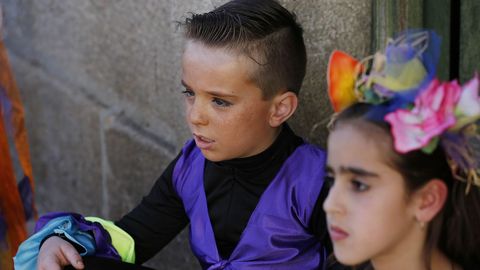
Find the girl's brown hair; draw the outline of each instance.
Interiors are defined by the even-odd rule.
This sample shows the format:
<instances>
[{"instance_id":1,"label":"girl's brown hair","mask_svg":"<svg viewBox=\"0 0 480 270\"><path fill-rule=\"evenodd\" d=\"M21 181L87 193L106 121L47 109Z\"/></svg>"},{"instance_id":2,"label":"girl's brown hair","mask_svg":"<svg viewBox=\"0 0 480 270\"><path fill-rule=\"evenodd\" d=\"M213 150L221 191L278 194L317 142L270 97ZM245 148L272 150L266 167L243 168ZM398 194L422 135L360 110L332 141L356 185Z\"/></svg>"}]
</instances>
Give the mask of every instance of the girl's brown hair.
<instances>
[{"instance_id":1,"label":"girl's brown hair","mask_svg":"<svg viewBox=\"0 0 480 270\"><path fill-rule=\"evenodd\" d=\"M463 270L472 269L480 269L480 187L474 186L466 193L467 183L454 179L443 148L439 145L432 154L427 154L419 150L401 154L395 152L391 146L390 165L402 174L409 192L414 192L432 179L440 179L445 182L449 190L447 199L443 208L430 223L428 227L425 255L425 263L430 266L430 253L437 246L449 259L462 266ZM330 125L331 131L339 126L347 124L364 123L371 124L384 130L386 136L392 137L389 124L378 117L372 118L369 113L375 105L360 103L356 103L334 117ZM369 128L365 127L362 131L369 133Z\"/></svg>"}]
</instances>

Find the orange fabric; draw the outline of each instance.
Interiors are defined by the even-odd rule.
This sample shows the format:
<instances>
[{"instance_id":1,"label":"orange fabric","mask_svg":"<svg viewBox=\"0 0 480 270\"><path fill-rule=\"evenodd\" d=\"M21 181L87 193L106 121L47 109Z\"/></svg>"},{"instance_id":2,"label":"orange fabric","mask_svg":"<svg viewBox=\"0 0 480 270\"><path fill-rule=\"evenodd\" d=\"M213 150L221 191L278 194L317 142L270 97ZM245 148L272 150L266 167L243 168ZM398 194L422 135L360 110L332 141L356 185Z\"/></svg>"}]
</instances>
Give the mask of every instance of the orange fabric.
<instances>
[{"instance_id":1,"label":"orange fabric","mask_svg":"<svg viewBox=\"0 0 480 270\"><path fill-rule=\"evenodd\" d=\"M341 51L335 50L331 55L329 60L327 81L328 79L328 92L331 103L335 112L339 112L357 101L354 90L355 86L356 72L356 68L359 62L359 61L347 54Z\"/></svg>"},{"instance_id":2,"label":"orange fabric","mask_svg":"<svg viewBox=\"0 0 480 270\"><path fill-rule=\"evenodd\" d=\"M12 117L12 125L14 128L15 146L19 157L18 157L25 175L29 178L32 189L34 189L34 182L30 158L29 147L27 135L25 128L23 107L21 101L19 92L11 71L5 48L3 42L0 42L0 85L5 89L7 96L10 100L13 108Z\"/></svg>"},{"instance_id":3,"label":"orange fabric","mask_svg":"<svg viewBox=\"0 0 480 270\"><path fill-rule=\"evenodd\" d=\"M0 85L5 92L7 100L12 105L12 110L7 120L4 109L0 106L0 212L5 220L7 227L7 233L6 238L9 250L8 259L2 258L0 265L6 269L14 269L10 259L16 254L18 247L27 237L26 223L23 203L18 189L17 180L15 176L6 128L6 121L12 127L13 133L13 137L16 153L24 174L28 177L33 193L34 185L27 136L24 121L24 113L19 92L12 74L4 45L0 40ZM35 216L36 218L36 212L33 204L32 206Z\"/></svg>"},{"instance_id":4,"label":"orange fabric","mask_svg":"<svg viewBox=\"0 0 480 270\"><path fill-rule=\"evenodd\" d=\"M25 217L22 202L18 191L17 184L9 151L8 140L6 133L3 116L0 119L0 197L0 203L1 211L7 226L7 238L12 256L16 253L19 244L26 239Z\"/></svg>"},{"instance_id":5,"label":"orange fabric","mask_svg":"<svg viewBox=\"0 0 480 270\"><path fill-rule=\"evenodd\" d=\"M10 255L10 251L6 250L5 250L2 248L0 248L0 269L5 270L14 269L13 264L12 256Z\"/></svg>"}]
</instances>

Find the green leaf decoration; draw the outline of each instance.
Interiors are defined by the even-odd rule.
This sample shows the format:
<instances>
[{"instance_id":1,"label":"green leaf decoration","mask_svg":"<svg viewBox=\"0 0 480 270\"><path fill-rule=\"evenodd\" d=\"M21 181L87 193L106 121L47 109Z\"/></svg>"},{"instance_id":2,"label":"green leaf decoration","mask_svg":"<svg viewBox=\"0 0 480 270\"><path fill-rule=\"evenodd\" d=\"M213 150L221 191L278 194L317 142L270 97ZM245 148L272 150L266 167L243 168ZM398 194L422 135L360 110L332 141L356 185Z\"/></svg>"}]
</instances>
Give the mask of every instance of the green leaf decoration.
<instances>
[{"instance_id":1,"label":"green leaf decoration","mask_svg":"<svg viewBox=\"0 0 480 270\"><path fill-rule=\"evenodd\" d=\"M421 149L424 153L429 154L431 154L436 148L439 142L439 136L432 138L428 144L429 145L427 145Z\"/></svg>"}]
</instances>

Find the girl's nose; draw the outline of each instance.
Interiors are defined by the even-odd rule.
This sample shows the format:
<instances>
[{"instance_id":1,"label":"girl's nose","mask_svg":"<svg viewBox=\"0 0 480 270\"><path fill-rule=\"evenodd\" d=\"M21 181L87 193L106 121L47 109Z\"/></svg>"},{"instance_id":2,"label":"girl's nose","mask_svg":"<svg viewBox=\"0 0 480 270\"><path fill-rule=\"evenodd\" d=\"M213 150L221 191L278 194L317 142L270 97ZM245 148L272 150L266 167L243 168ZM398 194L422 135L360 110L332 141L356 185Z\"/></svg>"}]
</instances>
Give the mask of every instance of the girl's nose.
<instances>
[{"instance_id":1,"label":"girl's nose","mask_svg":"<svg viewBox=\"0 0 480 270\"><path fill-rule=\"evenodd\" d=\"M327 215L332 215L342 213L344 210L344 206L342 206L341 199L341 193L340 188L339 186L334 184L330 189L328 195L323 204L323 208Z\"/></svg>"}]
</instances>

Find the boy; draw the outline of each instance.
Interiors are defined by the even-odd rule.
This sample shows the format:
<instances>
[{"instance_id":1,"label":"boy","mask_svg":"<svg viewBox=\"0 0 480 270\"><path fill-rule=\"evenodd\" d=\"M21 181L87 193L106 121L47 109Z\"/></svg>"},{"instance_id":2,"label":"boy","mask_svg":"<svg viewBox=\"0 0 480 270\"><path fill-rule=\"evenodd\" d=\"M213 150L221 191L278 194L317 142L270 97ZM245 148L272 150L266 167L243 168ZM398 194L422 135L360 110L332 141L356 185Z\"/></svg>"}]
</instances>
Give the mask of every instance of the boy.
<instances>
[{"instance_id":1,"label":"boy","mask_svg":"<svg viewBox=\"0 0 480 270\"><path fill-rule=\"evenodd\" d=\"M317 269L323 267L327 251L322 241L327 241L324 214L321 206L323 201L322 191L325 156L323 151L306 143L292 132L285 122L296 111L298 94L305 74L306 54L301 27L297 24L293 15L274 0L233 0L205 14L195 14L185 22L186 45L182 60L182 84L185 88L186 117L194 140L187 142L179 155L167 168L150 192L135 209L114 224L133 238L135 245L135 263L140 264L154 255L190 223L190 240L192 249L204 269ZM57 269L70 263L77 269L83 269L82 261L74 246L56 236L45 239L38 255L38 269Z\"/></svg>"}]
</instances>

